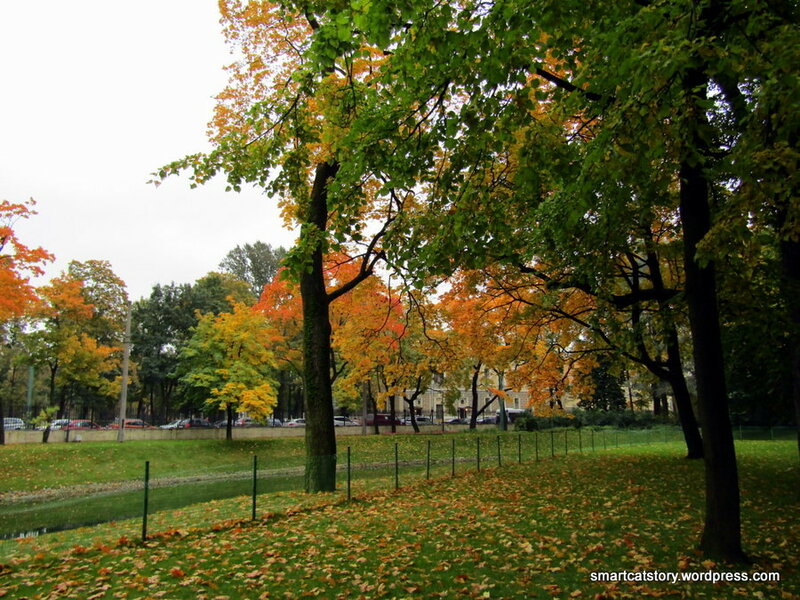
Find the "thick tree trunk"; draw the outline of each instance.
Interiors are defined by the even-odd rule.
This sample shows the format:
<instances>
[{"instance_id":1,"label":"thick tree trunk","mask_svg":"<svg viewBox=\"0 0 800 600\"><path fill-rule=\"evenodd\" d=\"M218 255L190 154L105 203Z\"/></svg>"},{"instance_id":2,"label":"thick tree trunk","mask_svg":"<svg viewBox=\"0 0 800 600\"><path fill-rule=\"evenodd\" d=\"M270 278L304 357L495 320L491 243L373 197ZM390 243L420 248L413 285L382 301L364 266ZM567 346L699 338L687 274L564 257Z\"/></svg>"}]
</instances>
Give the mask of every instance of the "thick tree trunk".
<instances>
[{"instance_id":1,"label":"thick tree trunk","mask_svg":"<svg viewBox=\"0 0 800 600\"><path fill-rule=\"evenodd\" d=\"M226 441L232 441L233 436L232 435L233 413L233 409L230 403L226 405Z\"/></svg>"},{"instance_id":2,"label":"thick tree trunk","mask_svg":"<svg viewBox=\"0 0 800 600\"><path fill-rule=\"evenodd\" d=\"M783 295L787 304L788 318L790 330L788 356L790 363L791 385L791 391L795 412L797 432L798 450L800 454L800 241L785 240L780 245L783 275L782 280Z\"/></svg>"},{"instance_id":3,"label":"thick tree trunk","mask_svg":"<svg viewBox=\"0 0 800 600\"><path fill-rule=\"evenodd\" d=\"M707 155L708 146L701 133L706 120L701 103L705 100L708 81L700 69L690 69L685 76L684 85L690 100L688 121L693 123L692 140L698 154L684 157L680 169L680 213L683 231L684 264L686 281L686 298L692 335L700 420L703 432L706 500L705 521L700 546L707 555L734 562L746 561L741 542L740 497L736 459L728 406L716 289L715 268L713 262L699 263L696 255L698 245L710 229L709 184L704 171L703 157Z\"/></svg>"},{"instance_id":4,"label":"thick tree trunk","mask_svg":"<svg viewBox=\"0 0 800 600\"><path fill-rule=\"evenodd\" d=\"M303 339L306 460L305 485L307 492L335 492L337 452L333 415L333 399L330 367L331 345L331 327L329 317L329 302L325 285L323 265L323 237L327 223L327 186L330 179L334 177L338 169L337 164L321 163L316 168L314 184L304 217L303 235L306 239L300 241L311 245L308 268L301 274L300 287L303 310Z\"/></svg>"},{"instance_id":5,"label":"thick tree trunk","mask_svg":"<svg viewBox=\"0 0 800 600\"><path fill-rule=\"evenodd\" d=\"M676 409L687 449L687 459L694 459L703 458L703 444L684 373L677 328L671 318L671 306L665 301L660 301L659 306L659 311L668 317L665 334L667 355L665 372L657 372L649 367L652 372L669 383L675 399ZM653 289L659 291L665 291L665 287L659 257L648 227L647 234L648 251L646 262L649 269ZM665 401L661 411L665 415L669 412Z\"/></svg>"},{"instance_id":6,"label":"thick tree trunk","mask_svg":"<svg viewBox=\"0 0 800 600\"><path fill-rule=\"evenodd\" d=\"M704 457L703 444L688 387L682 368L677 332L673 326L668 333L667 348L667 368L669 372L668 381L671 387L675 401L677 413L687 449L687 459L699 459Z\"/></svg>"},{"instance_id":7,"label":"thick tree trunk","mask_svg":"<svg viewBox=\"0 0 800 600\"><path fill-rule=\"evenodd\" d=\"M420 433L419 425L418 424L416 418L414 406L414 399L404 398L404 402L405 401L409 408L410 417L412 426L415 433Z\"/></svg>"},{"instance_id":8,"label":"thick tree trunk","mask_svg":"<svg viewBox=\"0 0 800 600\"><path fill-rule=\"evenodd\" d=\"M478 383L481 365L480 363L473 367L473 374L471 382L471 408L472 406L469 427L472 430L476 429L479 412L478 403L479 403L478 394Z\"/></svg>"},{"instance_id":9,"label":"thick tree trunk","mask_svg":"<svg viewBox=\"0 0 800 600\"><path fill-rule=\"evenodd\" d=\"M390 408L389 407L390 414L391 430L392 434L397 432L396 423L397 419L396 404L396 396L392 394L389 398Z\"/></svg>"}]
</instances>

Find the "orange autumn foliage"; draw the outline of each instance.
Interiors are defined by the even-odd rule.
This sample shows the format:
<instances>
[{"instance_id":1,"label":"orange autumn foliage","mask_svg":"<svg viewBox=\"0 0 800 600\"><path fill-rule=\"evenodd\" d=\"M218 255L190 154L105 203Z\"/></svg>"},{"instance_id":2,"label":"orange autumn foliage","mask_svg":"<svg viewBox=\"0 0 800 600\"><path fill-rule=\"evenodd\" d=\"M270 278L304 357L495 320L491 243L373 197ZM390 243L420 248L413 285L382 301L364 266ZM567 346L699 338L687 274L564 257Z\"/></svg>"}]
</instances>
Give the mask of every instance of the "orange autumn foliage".
<instances>
[{"instance_id":1,"label":"orange autumn foliage","mask_svg":"<svg viewBox=\"0 0 800 600\"><path fill-rule=\"evenodd\" d=\"M42 265L54 259L53 255L41 248L31 248L20 241L14 229L16 222L21 219L26 219L35 214L33 200L18 204L13 204L3 199L0 203L0 323L25 314L36 300L36 294L30 283L30 277L43 274Z\"/></svg>"}]
</instances>

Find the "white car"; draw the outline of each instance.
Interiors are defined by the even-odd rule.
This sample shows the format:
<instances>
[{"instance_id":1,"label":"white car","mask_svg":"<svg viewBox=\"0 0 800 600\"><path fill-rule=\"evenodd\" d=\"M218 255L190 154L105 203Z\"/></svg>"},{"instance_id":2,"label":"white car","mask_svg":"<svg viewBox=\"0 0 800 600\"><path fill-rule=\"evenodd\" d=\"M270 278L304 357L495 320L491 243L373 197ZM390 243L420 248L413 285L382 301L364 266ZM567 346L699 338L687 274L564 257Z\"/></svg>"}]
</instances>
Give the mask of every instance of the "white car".
<instances>
[{"instance_id":1,"label":"white car","mask_svg":"<svg viewBox=\"0 0 800 600\"><path fill-rule=\"evenodd\" d=\"M340 416L334 416L334 426L338 427L341 426L356 426L360 425L348 417Z\"/></svg>"},{"instance_id":2,"label":"white car","mask_svg":"<svg viewBox=\"0 0 800 600\"><path fill-rule=\"evenodd\" d=\"M6 430L21 430L25 429L25 424L23 420L19 418L7 417L3 419L3 428Z\"/></svg>"},{"instance_id":3,"label":"white car","mask_svg":"<svg viewBox=\"0 0 800 600\"><path fill-rule=\"evenodd\" d=\"M301 418L297 419L293 419L288 421L283 425L286 427L304 427L305 425L305 419Z\"/></svg>"}]
</instances>

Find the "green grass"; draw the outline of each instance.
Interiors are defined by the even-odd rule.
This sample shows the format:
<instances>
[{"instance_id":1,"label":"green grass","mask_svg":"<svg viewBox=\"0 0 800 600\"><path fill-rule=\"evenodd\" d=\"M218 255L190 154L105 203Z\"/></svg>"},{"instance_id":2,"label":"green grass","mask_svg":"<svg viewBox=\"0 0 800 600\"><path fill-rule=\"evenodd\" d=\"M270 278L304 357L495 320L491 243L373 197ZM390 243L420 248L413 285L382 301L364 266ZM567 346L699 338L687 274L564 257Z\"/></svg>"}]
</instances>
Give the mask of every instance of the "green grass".
<instances>
[{"instance_id":1,"label":"green grass","mask_svg":"<svg viewBox=\"0 0 800 600\"><path fill-rule=\"evenodd\" d=\"M232 441L216 440L148 441L42 444L25 444L0 446L0 501L4 493L47 489L93 483L101 484L142 479L145 461L151 461L152 477L184 477L218 471L249 468L253 455L258 455L260 468L268 470L302 466L304 462L304 439L300 437ZM496 460L496 431L478 433L441 435L431 434L414 435L348 436L339 439L339 463L343 465L346 447L351 446L354 459L360 463L393 461L395 443L399 444L401 460L423 457L427 440L432 440L434 457L445 461L450 455L452 438L458 439L457 453L466 457L475 458L475 439L482 439L482 459L489 462ZM673 429L622 432L604 431L591 434L588 430L581 433L571 430L550 433L545 431L537 435L542 456L556 453L590 451L592 442L596 449L675 438L677 431ZM509 432L502 435L502 454L512 461L516 459L518 434ZM524 433L524 458L532 458L534 453L534 434Z\"/></svg>"},{"instance_id":2,"label":"green grass","mask_svg":"<svg viewBox=\"0 0 800 600\"><path fill-rule=\"evenodd\" d=\"M2 453L7 465L14 460L24 462L28 456L30 466L25 469L9 469L4 481L10 489L0 496L0 539L69 529L140 516L143 510L143 486L144 460L149 458L151 484L149 509L151 513L250 493L252 486L252 454L259 457L259 488L264 491L298 490L303 488L302 467L304 456L298 439L272 439L230 443L214 441L166 442L136 442L125 444L38 445L9 447ZM415 479L449 474L455 470L486 468L526 459L586 451L619 444L635 444L668 438L671 431L581 432L570 429L540 433L500 434L495 430L465 435L443 435L346 437L340 444L339 468L343 471L348 462L349 449L353 481L385 478L406 483ZM395 456L399 462L395 478Z\"/></svg>"},{"instance_id":3,"label":"green grass","mask_svg":"<svg viewBox=\"0 0 800 600\"><path fill-rule=\"evenodd\" d=\"M725 568L705 560L694 551L703 518L703 464L683 459L680 444L640 445L517 464L509 459L501 469L487 463L479 474L473 465L461 463L457 477L447 476L447 465L441 465L440 478L426 482L418 470L412 484L395 491L392 472L356 484L356 501L345 503L343 493L309 496L293 493L265 495L258 521L235 521L248 513L248 498L218 501L154 517L153 531L165 532L143 546L118 537L134 538L136 522L120 524L114 529L79 530L20 544L37 553L9 560L0 573L8 597L135 598L415 598L638 598L654 596L670 598L799 598L800 588L800 488L796 445L790 442L745 442L739 444L745 545L754 565L736 570L779 572L781 584L753 583L605 584L589 582L591 572L632 570L698 572ZM67 553L64 549L70 542L81 546Z\"/></svg>"}]
</instances>

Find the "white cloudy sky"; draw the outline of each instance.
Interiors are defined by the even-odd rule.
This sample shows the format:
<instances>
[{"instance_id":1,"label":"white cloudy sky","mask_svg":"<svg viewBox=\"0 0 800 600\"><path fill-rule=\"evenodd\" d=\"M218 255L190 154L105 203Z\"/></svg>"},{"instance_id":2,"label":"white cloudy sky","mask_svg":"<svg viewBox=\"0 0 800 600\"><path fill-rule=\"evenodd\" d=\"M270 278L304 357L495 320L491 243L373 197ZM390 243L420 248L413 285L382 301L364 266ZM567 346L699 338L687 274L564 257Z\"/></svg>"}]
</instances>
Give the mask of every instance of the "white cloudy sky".
<instances>
[{"instance_id":1,"label":"white cloudy sky","mask_svg":"<svg viewBox=\"0 0 800 600\"><path fill-rule=\"evenodd\" d=\"M158 188L148 184L149 174L167 162L208 147L204 131L212 113L213 97L227 81L222 66L232 60L221 34L215 0L138 0L132 3L103 0L30 0L0 3L0 198L15 202L34 197L39 214L16 227L24 243L49 249L58 261L48 269L48 277L60 273L70 260L105 259L126 283L132 300L147 295L155 283L191 282L215 268L227 252L238 244L260 240L276 245L291 245L295 234L283 228L274 201L256 190L226 194L222 182L191 191L187 178L174 178Z\"/></svg>"}]
</instances>

